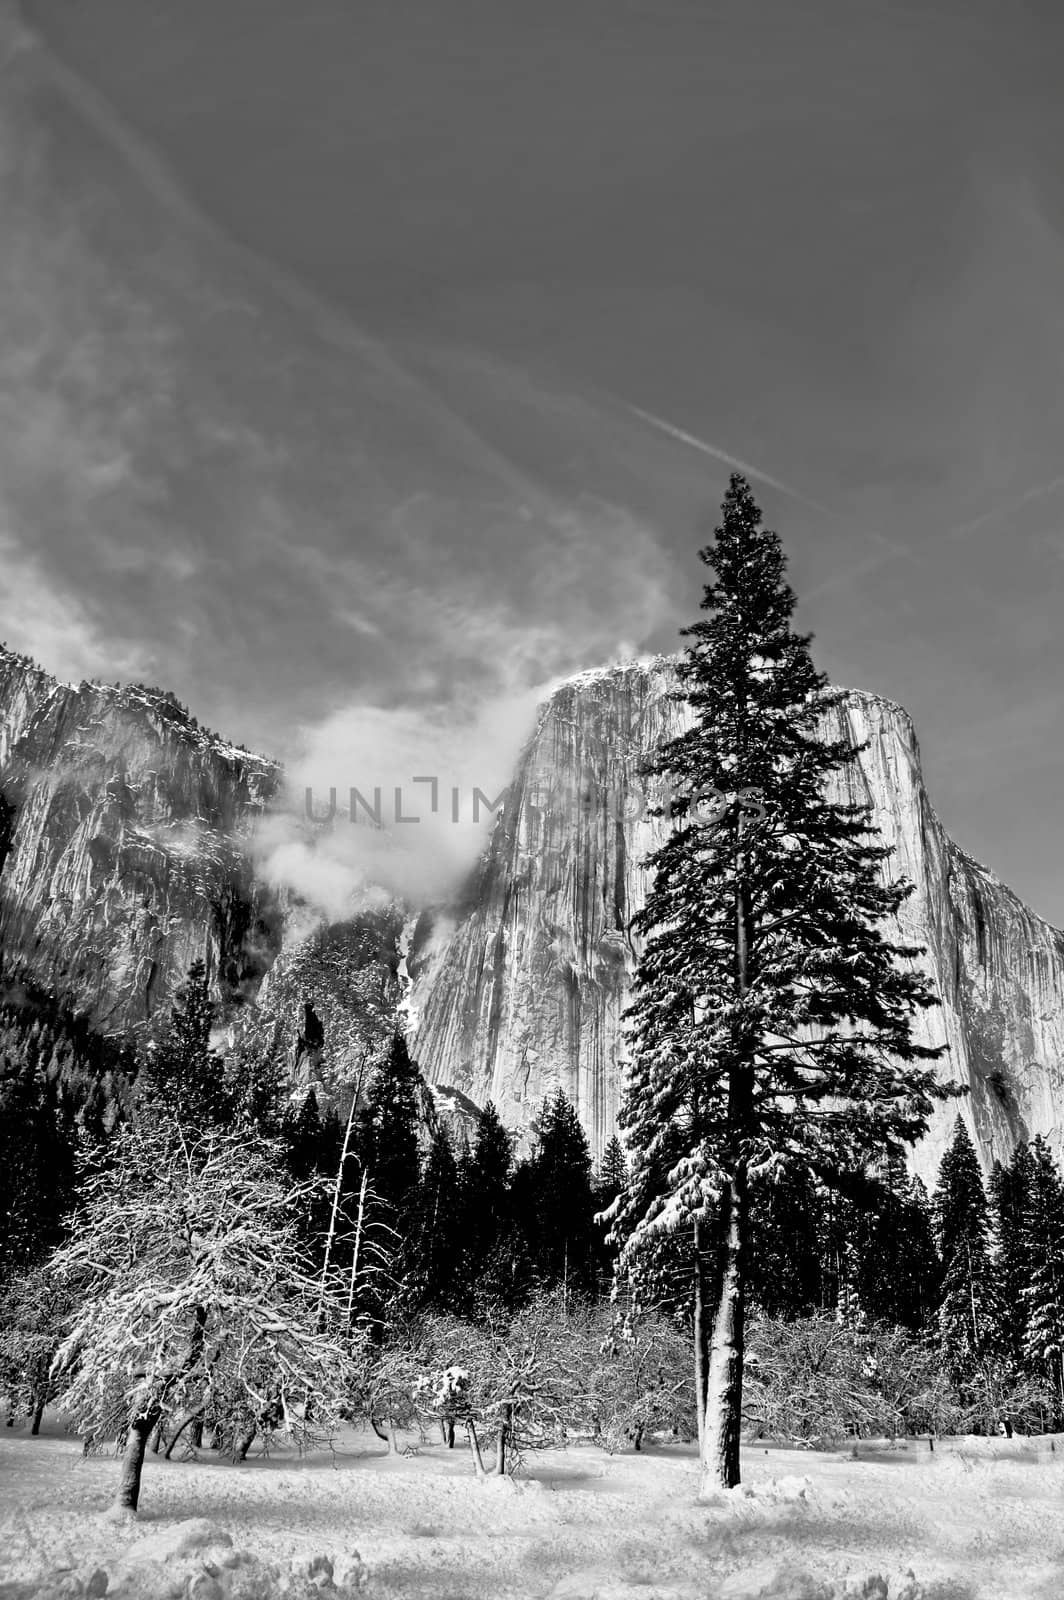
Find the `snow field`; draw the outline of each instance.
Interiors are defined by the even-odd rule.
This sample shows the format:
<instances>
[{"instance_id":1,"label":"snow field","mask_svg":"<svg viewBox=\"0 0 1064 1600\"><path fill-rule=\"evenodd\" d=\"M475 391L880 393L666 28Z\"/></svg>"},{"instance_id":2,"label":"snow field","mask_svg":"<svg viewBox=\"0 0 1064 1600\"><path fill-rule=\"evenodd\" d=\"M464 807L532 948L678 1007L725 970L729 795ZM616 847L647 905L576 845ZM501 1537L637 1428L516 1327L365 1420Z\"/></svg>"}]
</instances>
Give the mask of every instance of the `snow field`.
<instances>
[{"instance_id":1,"label":"snow field","mask_svg":"<svg viewBox=\"0 0 1064 1600\"><path fill-rule=\"evenodd\" d=\"M612 1457L580 1446L531 1458L525 1478L476 1481L466 1451L423 1444L416 1455L389 1457L371 1435L349 1434L337 1450L302 1461L282 1452L244 1464L147 1460L137 1521L118 1525L106 1517L119 1466L111 1455L82 1458L80 1443L53 1427L37 1440L16 1429L0 1438L0 1600L41 1600L104 1595L120 1600L305 1600L376 1600L765 1600L1059 1600L1064 1594L1064 1445L1054 1454L1048 1439L940 1441L932 1454L925 1440L821 1454L751 1446L745 1451L743 1488L697 1503L697 1467L691 1447L653 1447L643 1454Z\"/></svg>"}]
</instances>

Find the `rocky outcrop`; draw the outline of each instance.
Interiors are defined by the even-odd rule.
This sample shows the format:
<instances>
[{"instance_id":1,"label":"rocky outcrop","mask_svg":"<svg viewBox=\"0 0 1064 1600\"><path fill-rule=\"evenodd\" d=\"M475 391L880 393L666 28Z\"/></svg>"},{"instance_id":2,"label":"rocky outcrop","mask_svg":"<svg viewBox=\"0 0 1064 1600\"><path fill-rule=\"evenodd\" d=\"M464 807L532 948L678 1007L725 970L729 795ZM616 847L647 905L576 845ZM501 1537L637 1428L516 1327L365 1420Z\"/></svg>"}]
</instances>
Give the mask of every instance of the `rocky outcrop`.
<instances>
[{"instance_id":1,"label":"rocky outcrop","mask_svg":"<svg viewBox=\"0 0 1064 1600\"><path fill-rule=\"evenodd\" d=\"M279 943L278 916L272 892L255 879L248 847L252 829L278 787L278 767L205 731L168 693L140 687L60 684L25 658L0 649L0 945L6 966L18 968L104 1032L124 1032L148 1021L198 957L206 961L220 1000L237 1003L255 990Z\"/></svg>"},{"instance_id":2,"label":"rocky outcrop","mask_svg":"<svg viewBox=\"0 0 1064 1600\"><path fill-rule=\"evenodd\" d=\"M561 688L543 709L481 866L462 903L445 915L422 916L408 956L416 1056L430 1080L454 1085L479 1103L491 1096L508 1124L526 1125L545 1095L559 1085L574 1100L596 1153L615 1127L625 1060L622 1019L638 952L628 927L648 888L644 860L660 838L662 823L646 816L646 782L638 777L641 757L684 724L687 708L668 698L677 683L668 660L581 675ZM1064 935L1037 918L1007 888L948 839L924 791L916 738L906 712L877 696L853 692L832 716L834 731L866 747L845 780L848 793L872 804L879 827L896 849L889 871L909 877L917 888L902 914L905 936L927 947L926 964L942 1006L918 1018L919 1037L950 1046L939 1073L971 1090L960 1104L986 1160L1008 1152L1016 1140L1042 1131L1060 1151L1064 1143ZM916 1160L919 1171L933 1177L959 1105L950 1102L940 1110Z\"/></svg>"}]
</instances>

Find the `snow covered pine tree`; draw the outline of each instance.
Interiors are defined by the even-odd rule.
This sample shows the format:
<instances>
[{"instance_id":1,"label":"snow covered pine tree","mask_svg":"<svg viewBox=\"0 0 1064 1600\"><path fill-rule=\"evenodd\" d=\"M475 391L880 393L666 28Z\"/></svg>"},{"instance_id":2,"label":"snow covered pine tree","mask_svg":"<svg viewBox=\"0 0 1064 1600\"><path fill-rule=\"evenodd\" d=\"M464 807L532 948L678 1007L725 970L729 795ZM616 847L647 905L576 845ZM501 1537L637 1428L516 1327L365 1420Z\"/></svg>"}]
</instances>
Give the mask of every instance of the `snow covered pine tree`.
<instances>
[{"instance_id":1,"label":"snow covered pine tree","mask_svg":"<svg viewBox=\"0 0 1064 1600\"><path fill-rule=\"evenodd\" d=\"M891 850L879 842L868 809L828 799L827 782L857 755L848 742L826 737L822 715L840 700L811 662L808 638L791 630L796 597L784 580L785 561L777 534L764 529L747 481L735 473L723 502L723 522L700 556L716 577L705 586L702 608L712 615L690 627L680 695L696 714L691 728L662 746L646 771L667 780L673 829L652 858L654 886L634 926L646 937L628 1015L632 1056L621 1116L633 1165L628 1185L612 1209L621 1269L635 1288L665 1236L689 1233L703 1493L738 1483L751 1182L802 1164L826 1181L897 1151L923 1134L939 1088L929 1064L942 1051L913 1041L913 1012L937 1003L914 962L921 950L895 943L881 927L912 891L906 881L887 882L881 868ZM715 1273L706 1268L707 1242L715 1249Z\"/></svg>"}]
</instances>

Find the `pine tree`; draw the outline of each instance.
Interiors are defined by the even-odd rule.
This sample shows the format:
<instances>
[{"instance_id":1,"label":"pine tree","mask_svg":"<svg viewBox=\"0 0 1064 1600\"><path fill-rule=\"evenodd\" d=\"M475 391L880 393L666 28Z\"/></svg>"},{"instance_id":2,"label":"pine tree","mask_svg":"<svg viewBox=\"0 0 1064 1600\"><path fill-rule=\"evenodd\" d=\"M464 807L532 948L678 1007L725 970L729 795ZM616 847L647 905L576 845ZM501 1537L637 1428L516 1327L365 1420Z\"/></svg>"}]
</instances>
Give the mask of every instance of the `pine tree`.
<instances>
[{"instance_id":1,"label":"pine tree","mask_svg":"<svg viewBox=\"0 0 1064 1600\"><path fill-rule=\"evenodd\" d=\"M1064 1185L1048 1145L1040 1134L1031 1142L1029 1186L1025 1220L1027 1279L1020 1296L1025 1311L1024 1352L1031 1375L1047 1378L1057 1399L1057 1421L1064 1413L1064 1227Z\"/></svg>"},{"instance_id":2,"label":"pine tree","mask_svg":"<svg viewBox=\"0 0 1064 1600\"><path fill-rule=\"evenodd\" d=\"M615 1133L605 1146L599 1165L595 1186L595 1194L597 1203L604 1208L610 1205L625 1189L628 1181L628 1163L619 1137Z\"/></svg>"},{"instance_id":3,"label":"pine tree","mask_svg":"<svg viewBox=\"0 0 1064 1600\"><path fill-rule=\"evenodd\" d=\"M599 1278L607 1285L612 1278L616 1267L617 1247L610 1230L608 1213L613 1204L624 1191L628 1180L628 1164L623 1147L615 1133L603 1150L593 1188L596 1211L595 1219Z\"/></svg>"},{"instance_id":4,"label":"pine tree","mask_svg":"<svg viewBox=\"0 0 1064 1600\"><path fill-rule=\"evenodd\" d=\"M405 1039L398 1032L393 1035L387 1058L373 1075L361 1119L360 1154L370 1173L370 1181L377 1196L395 1209L397 1216L402 1220L414 1197L420 1175L418 1124L420 1073L409 1055Z\"/></svg>"},{"instance_id":5,"label":"pine tree","mask_svg":"<svg viewBox=\"0 0 1064 1600\"><path fill-rule=\"evenodd\" d=\"M1000 1354L999 1312L990 1253L990 1232L987 1200L977 1154L964 1124L958 1115L951 1144L943 1156L933 1202L936 1233L943 1271L943 1293L939 1314L939 1340L946 1369L962 1394L973 1399L982 1392L989 1397L999 1383L995 1375Z\"/></svg>"},{"instance_id":6,"label":"pine tree","mask_svg":"<svg viewBox=\"0 0 1064 1600\"><path fill-rule=\"evenodd\" d=\"M940 1291L940 1274L929 1204L922 1183L907 1178L902 1161L896 1158L886 1162L874 1203L857 1209L854 1216L855 1284L858 1303L869 1318L918 1331L924 1327L937 1307Z\"/></svg>"},{"instance_id":7,"label":"pine tree","mask_svg":"<svg viewBox=\"0 0 1064 1600\"><path fill-rule=\"evenodd\" d=\"M60 1239L75 1196L75 1153L78 1141L71 1098L64 1093L58 1075L48 1076L27 1064L0 1077L0 1214L4 1221L0 1236L0 1282L35 1265Z\"/></svg>"},{"instance_id":8,"label":"pine tree","mask_svg":"<svg viewBox=\"0 0 1064 1600\"><path fill-rule=\"evenodd\" d=\"M523 1234L516 1228L511 1182L513 1162L513 1139L503 1125L493 1102L489 1100L479 1114L474 1143L460 1165L460 1207L465 1245L462 1275L476 1305L498 1300L512 1306L518 1302L528 1274L524 1270Z\"/></svg>"},{"instance_id":9,"label":"pine tree","mask_svg":"<svg viewBox=\"0 0 1064 1600\"><path fill-rule=\"evenodd\" d=\"M246 1040L242 1040L228 1052L223 1064L223 1091L232 1124L257 1132L268 1138L277 1137L284 1121L287 1080L279 1059L269 1057L263 1050L252 1048Z\"/></svg>"},{"instance_id":10,"label":"pine tree","mask_svg":"<svg viewBox=\"0 0 1064 1600\"><path fill-rule=\"evenodd\" d=\"M824 1205L822 1196L808 1168L790 1162L755 1189L752 1196L750 1286L752 1300L763 1314L775 1318L789 1319L811 1315L822 1305L823 1283L821 1256L824 1234Z\"/></svg>"},{"instance_id":11,"label":"pine tree","mask_svg":"<svg viewBox=\"0 0 1064 1600\"><path fill-rule=\"evenodd\" d=\"M544 1101L539 1115L532 1124L533 1152L529 1165L535 1196L535 1259L538 1278L546 1285L562 1284L570 1290L587 1291L593 1286L595 1275L594 1200L591 1181L592 1164L586 1136L575 1109L561 1089Z\"/></svg>"},{"instance_id":12,"label":"pine tree","mask_svg":"<svg viewBox=\"0 0 1064 1600\"><path fill-rule=\"evenodd\" d=\"M138 1116L166 1115L190 1131L230 1125L233 1110L226 1090L222 1060L209 1047L215 1012L204 962L197 959L192 965L172 1011L168 1029L151 1051L137 1084L135 1103Z\"/></svg>"},{"instance_id":13,"label":"pine tree","mask_svg":"<svg viewBox=\"0 0 1064 1600\"><path fill-rule=\"evenodd\" d=\"M899 1298L895 1314L897 1321L915 1331L922 1331L933 1325L933 1318L941 1299L942 1281L942 1268L935 1242L933 1218L929 1196L921 1178L912 1175L907 1181L904 1193L905 1221L904 1227L905 1249Z\"/></svg>"},{"instance_id":14,"label":"pine tree","mask_svg":"<svg viewBox=\"0 0 1064 1600\"><path fill-rule=\"evenodd\" d=\"M1029 1274L1027 1224L1033 1168L1030 1147L1022 1141L1014 1150L1008 1166L995 1161L988 1184L995 1241L994 1268L1001 1311L1001 1331L1003 1348L1013 1368L1018 1371L1025 1365L1026 1355L1028 1310L1026 1296Z\"/></svg>"},{"instance_id":15,"label":"pine tree","mask_svg":"<svg viewBox=\"0 0 1064 1600\"><path fill-rule=\"evenodd\" d=\"M323 1159L323 1126L315 1090L311 1088L298 1105L288 1107L282 1122L282 1136L286 1157L286 1163L294 1179L302 1183L326 1169Z\"/></svg>"},{"instance_id":16,"label":"pine tree","mask_svg":"<svg viewBox=\"0 0 1064 1600\"><path fill-rule=\"evenodd\" d=\"M616 1217L624 1264L634 1272L659 1236L694 1223L698 1234L718 1214L713 1284L694 1283L703 1485L738 1483L744 1329L750 1237L749 1178L789 1159L830 1175L900 1150L924 1132L937 1090L930 1062L941 1052L913 1042L913 1012L935 1001L913 963L919 949L895 943L882 927L912 891L908 882L884 880L889 848L878 843L870 809L828 798L858 754L845 738L828 738L822 718L841 702L811 662L808 639L790 628L796 599L786 582L779 537L766 530L745 479L735 474L723 502L723 521L701 556L713 573L702 603L711 616L684 631L693 640L680 667L681 697L695 714L692 727L664 745L647 769L670 787L673 829L651 859L654 886L634 925L645 939L629 1015L632 1056L622 1115L634 1168ZM713 1305L711 1338L703 1311L710 1293ZM704 1254L693 1249L692 1274Z\"/></svg>"},{"instance_id":17,"label":"pine tree","mask_svg":"<svg viewBox=\"0 0 1064 1600\"><path fill-rule=\"evenodd\" d=\"M414 1238L419 1296L423 1303L439 1309L453 1309L460 1305L464 1291L462 1279L462 1220L459 1207L459 1173L449 1129L444 1125L437 1130L430 1146L414 1216Z\"/></svg>"}]
</instances>

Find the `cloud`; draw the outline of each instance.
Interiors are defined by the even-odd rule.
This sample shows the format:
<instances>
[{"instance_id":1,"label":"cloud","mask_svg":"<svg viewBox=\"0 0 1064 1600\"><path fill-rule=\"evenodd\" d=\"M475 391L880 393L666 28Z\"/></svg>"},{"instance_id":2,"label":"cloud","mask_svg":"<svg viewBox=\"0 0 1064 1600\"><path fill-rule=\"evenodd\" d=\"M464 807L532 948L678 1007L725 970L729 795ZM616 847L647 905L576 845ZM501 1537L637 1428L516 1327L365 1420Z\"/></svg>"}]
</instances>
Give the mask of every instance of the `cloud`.
<instances>
[{"instance_id":1,"label":"cloud","mask_svg":"<svg viewBox=\"0 0 1064 1600\"><path fill-rule=\"evenodd\" d=\"M0 629L9 647L29 655L60 678L75 681L91 677L141 676L150 669L150 658L138 647L127 642L121 644L102 633L84 605L60 587L55 577L46 574L40 563L0 525L0 570L3 574L4 609ZM4 511L0 501L0 520Z\"/></svg>"},{"instance_id":2,"label":"cloud","mask_svg":"<svg viewBox=\"0 0 1064 1600\"><path fill-rule=\"evenodd\" d=\"M346 914L380 888L416 903L446 897L469 871L488 839L496 802L510 780L522 746L535 727L536 709L557 683L583 666L629 658L670 611L659 548L651 530L615 506L592 501L547 523L531 517L527 536L533 542L521 593L502 597L465 578L415 586L391 580L363 592L362 603L383 635L401 618L418 637L422 693L417 697L408 678L402 704L355 696L303 729L289 771L286 815L269 821L259 840L261 870L333 920ZM305 815L308 789L315 818L336 811L328 827L312 824Z\"/></svg>"},{"instance_id":3,"label":"cloud","mask_svg":"<svg viewBox=\"0 0 1064 1600\"><path fill-rule=\"evenodd\" d=\"M421 904L442 898L463 878L484 846L523 741L532 729L543 687L507 696L495 696L471 707L441 705L393 710L361 704L345 708L306 732L306 743L288 783L288 814L268 820L259 839L261 869L270 882L283 885L333 921L346 915L381 891ZM335 804L335 814L329 826L311 825L306 815L308 797L314 817L323 818Z\"/></svg>"}]
</instances>

